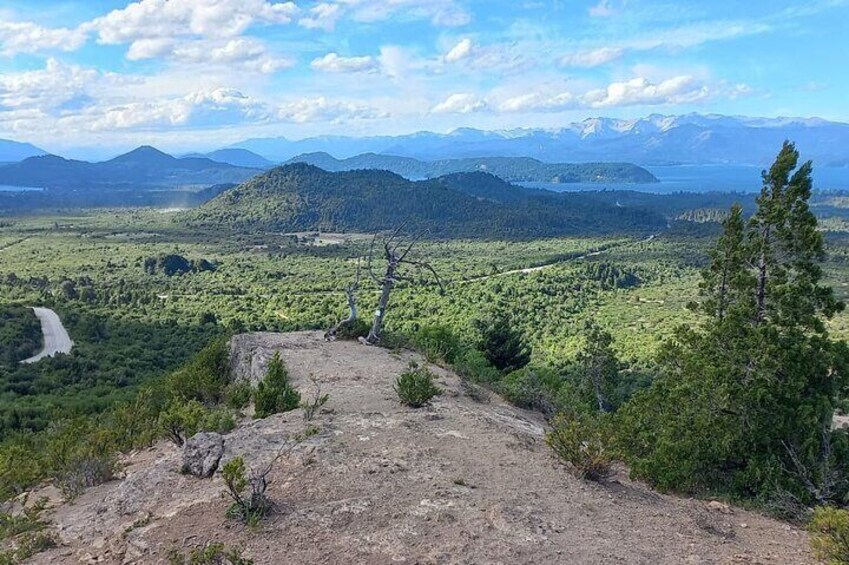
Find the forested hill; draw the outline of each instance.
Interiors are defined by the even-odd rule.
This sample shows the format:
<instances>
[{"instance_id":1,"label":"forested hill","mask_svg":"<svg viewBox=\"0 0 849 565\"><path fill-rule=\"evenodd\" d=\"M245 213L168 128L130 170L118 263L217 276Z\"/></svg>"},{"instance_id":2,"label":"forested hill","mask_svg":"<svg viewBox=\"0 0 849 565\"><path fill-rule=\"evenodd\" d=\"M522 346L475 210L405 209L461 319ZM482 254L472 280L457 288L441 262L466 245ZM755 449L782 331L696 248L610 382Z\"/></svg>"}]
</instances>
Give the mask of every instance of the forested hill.
<instances>
[{"instance_id":1,"label":"forested hill","mask_svg":"<svg viewBox=\"0 0 849 565\"><path fill-rule=\"evenodd\" d=\"M657 231L667 224L660 214L637 207L619 207L579 193L560 194L526 189L508 184L492 175L482 173L460 174L432 180L413 182L388 171L368 170L329 172L308 164L292 164L273 169L221 194L199 208L186 213L180 220L200 228L237 230L242 232L263 231L283 232L312 230L369 232L389 229L404 224L410 230L427 230L435 237L483 237L516 238L573 234L644 233Z\"/></svg>"},{"instance_id":2,"label":"forested hill","mask_svg":"<svg viewBox=\"0 0 849 565\"><path fill-rule=\"evenodd\" d=\"M529 157L494 157L451 159L432 161L421 161L414 158L368 153L340 160L326 153L318 152L300 155L291 159L287 163L308 163L329 171L340 171L366 169L381 169L391 171L412 180L440 177L451 173L480 171L490 173L510 182L584 183L654 183L659 182L653 174L639 166L629 163L546 163Z\"/></svg>"}]
</instances>

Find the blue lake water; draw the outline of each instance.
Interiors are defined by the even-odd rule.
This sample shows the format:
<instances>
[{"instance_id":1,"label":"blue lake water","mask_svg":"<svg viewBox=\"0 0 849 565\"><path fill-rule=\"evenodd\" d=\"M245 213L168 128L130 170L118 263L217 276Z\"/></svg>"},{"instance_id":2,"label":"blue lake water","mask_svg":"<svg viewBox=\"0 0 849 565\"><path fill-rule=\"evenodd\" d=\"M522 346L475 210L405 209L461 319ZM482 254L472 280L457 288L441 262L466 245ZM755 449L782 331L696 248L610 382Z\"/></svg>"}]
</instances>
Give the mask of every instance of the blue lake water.
<instances>
[{"instance_id":1,"label":"blue lake water","mask_svg":"<svg viewBox=\"0 0 849 565\"><path fill-rule=\"evenodd\" d=\"M19 192L38 191L42 191L42 188L30 187L16 186L0 185L0 192Z\"/></svg>"},{"instance_id":2,"label":"blue lake water","mask_svg":"<svg viewBox=\"0 0 849 565\"><path fill-rule=\"evenodd\" d=\"M644 166L662 182L649 184L609 183L568 183L564 184L542 183L522 183L523 186L542 188L559 192L606 190L630 190L663 194L683 191L688 192L732 191L737 192L758 192L761 187L761 170L757 167L733 165L680 165L676 166ZM818 168L814 167L814 190L849 190L849 167L831 168Z\"/></svg>"}]
</instances>

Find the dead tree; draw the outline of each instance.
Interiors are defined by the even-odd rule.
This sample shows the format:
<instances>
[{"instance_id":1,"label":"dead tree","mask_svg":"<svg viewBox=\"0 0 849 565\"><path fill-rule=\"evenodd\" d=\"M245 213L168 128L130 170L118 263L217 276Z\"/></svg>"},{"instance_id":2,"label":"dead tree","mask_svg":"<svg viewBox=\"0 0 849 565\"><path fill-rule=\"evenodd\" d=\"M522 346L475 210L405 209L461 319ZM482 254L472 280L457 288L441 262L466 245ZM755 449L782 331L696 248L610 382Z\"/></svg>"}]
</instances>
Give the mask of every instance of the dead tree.
<instances>
[{"instance_id":1,"label":"dead tree","mask_svg":"<svg viewBox=\"0 0 849 565\"><path fill-rule=\"evenodd\" d=\"M347 286L345 290L349 311L349 316L327 330L324 335L325 340L330 341L334 341L339 330L354 323L358 319L358 314L356 300L356 293L359 288L361 271L360 264L360 260L358 257L357 264L357 269L355 279L353 283Z\"/></svg>"},{"instance_id":2,"label":"dead tree","mask_svg":"<svg viewBox=\"0 0 849 565\"><path fill-rule=\"evenodd\" d=\"M435 269L429 263L411 259L409 256L414 247L424 237L425 231L413 236L406 241L401 235L403 226L397 229L387 238L383 239L383 253L386 264L384 273L381 277L374 273L373 267L375 247L377 239L377 234L373 237L369 252L367 268L370 278L381 288L381 293L370 332L362 341L369 345L374 345L380 342L386 312L391 292L395 285L401 281L413 281L405 272L408 266L419 270L423 269L427 270L433 274L442 292L444 288Z\"/></svg>"}]
</instances>

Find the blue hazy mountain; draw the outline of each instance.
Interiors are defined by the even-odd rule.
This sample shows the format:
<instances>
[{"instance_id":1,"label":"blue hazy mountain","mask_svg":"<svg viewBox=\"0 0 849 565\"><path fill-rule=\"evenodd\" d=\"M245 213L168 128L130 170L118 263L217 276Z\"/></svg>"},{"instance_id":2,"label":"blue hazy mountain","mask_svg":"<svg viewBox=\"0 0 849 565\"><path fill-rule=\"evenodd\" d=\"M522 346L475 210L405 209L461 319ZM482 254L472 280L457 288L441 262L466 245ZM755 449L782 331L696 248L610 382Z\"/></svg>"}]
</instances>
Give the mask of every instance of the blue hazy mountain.
<instances>
[{"instance_id":1,"label":"blue hazy mountain","mask_svg":"<svg viewBox=\"0 0 849 565\"><path fill-rule=\"evenodd\" d=\"M276 166L274 162L246 149L232 148L226 148L203 154L199 153L194 153L183 156L186 157L195 157L206 158L217 162L224 163L240 167L254 168L259 169L267 169Z\"/></svg>"},{"instance_id":2,"label":"blue hazy mountain","mask_svg":"<svg viewBox=\"0 0 849 565\"><path fill-rule=\"evenodd\" d=\"M606 118L593 118L551 129L520 129L489 131L465 128L446 133L420 132L408 135L363 137L323 136L294 141L282 137L250 139L231 146L254 152L276 162L283 162L301 154L325 152L340 160L364 153L377 153L430 161L448 159L490 157L531 157L547 163L606 162L630 162L642 165L673 164L730 164L766 166L774 159L776 149L786 139L794 140L805 156L821 166L849 161L849 124L828 121L817 118L756 118L733 116L692 114L676 116L654 114L645 118L629 120Z\"/></svg>"},{"instance_id":3,"label":"blue hazy mountain","mask_svg":"<svg viewBox=\"0 0 849 565\"><path fill-rule=\"evenodd\" d=\"M95 163L68 159L53 155L44 155L27 158L17 163L0 166L0 185L21 186L61 189L97 190L103 188L138 188L171 187L241 182L259 173L257 169L240 167L203 158L177 158L149 146L144 146L109 160Z\"/></svg>"},{"instance_id":4,"label":"blue hazy mountain","mask_svg":"<svg viewBox=\"0 0 849 565\"><path fill-rule=\"evenodd\" d=\"M28 143L24 143L8 140L0 139L0 163L9 163L18 162L30 157L47 154L48 152Z\"/></svg>"}]
</instances>

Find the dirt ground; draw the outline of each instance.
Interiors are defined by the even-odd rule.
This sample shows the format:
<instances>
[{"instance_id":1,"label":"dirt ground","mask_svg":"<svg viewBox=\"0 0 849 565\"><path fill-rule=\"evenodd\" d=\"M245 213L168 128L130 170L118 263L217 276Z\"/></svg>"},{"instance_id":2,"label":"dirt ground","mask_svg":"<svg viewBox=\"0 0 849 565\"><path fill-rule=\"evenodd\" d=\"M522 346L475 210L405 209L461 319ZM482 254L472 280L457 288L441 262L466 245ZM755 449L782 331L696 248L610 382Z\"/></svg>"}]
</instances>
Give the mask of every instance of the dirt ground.
<instances>
[{"instance_id":1,"label":"dirt ground","mask_svg":"<svg viewBox=\"0 0 849 565\"><path fill-rule=\"evenodd\" d=\"M240 335L234 344L237 372L245 378L259 375L272 352L279 349L297 387L307 392L312 374L331 399L312 423L322 430L275 464L269 494L279 509L254 530L224 517L228 502L221 498L221 478L201 479L179 475L180 452L165 442L129 457L124 479L91 489L72 504L59 505L50 516L58 525L64 546L36 557L33 563L163 563L170 548L190 549L212 541L241 546L257 564L610 564L812 563L806 534L790 525L722 504L662 495L629 480L623 470L604 485L574 479L551 455L543 440L544 422L536 415L508 406L495 396L481 401L468 396L457 377L434 367L444 392L431 406L417 410L400 406L392 387L393 379L405 369L412 353L396 354L350 342L326 343L319 332ZM226 436L225 459L241 453L256 466L268 460L304 425L301 410L245 423Z\"/></svg>"}]
</instances>

